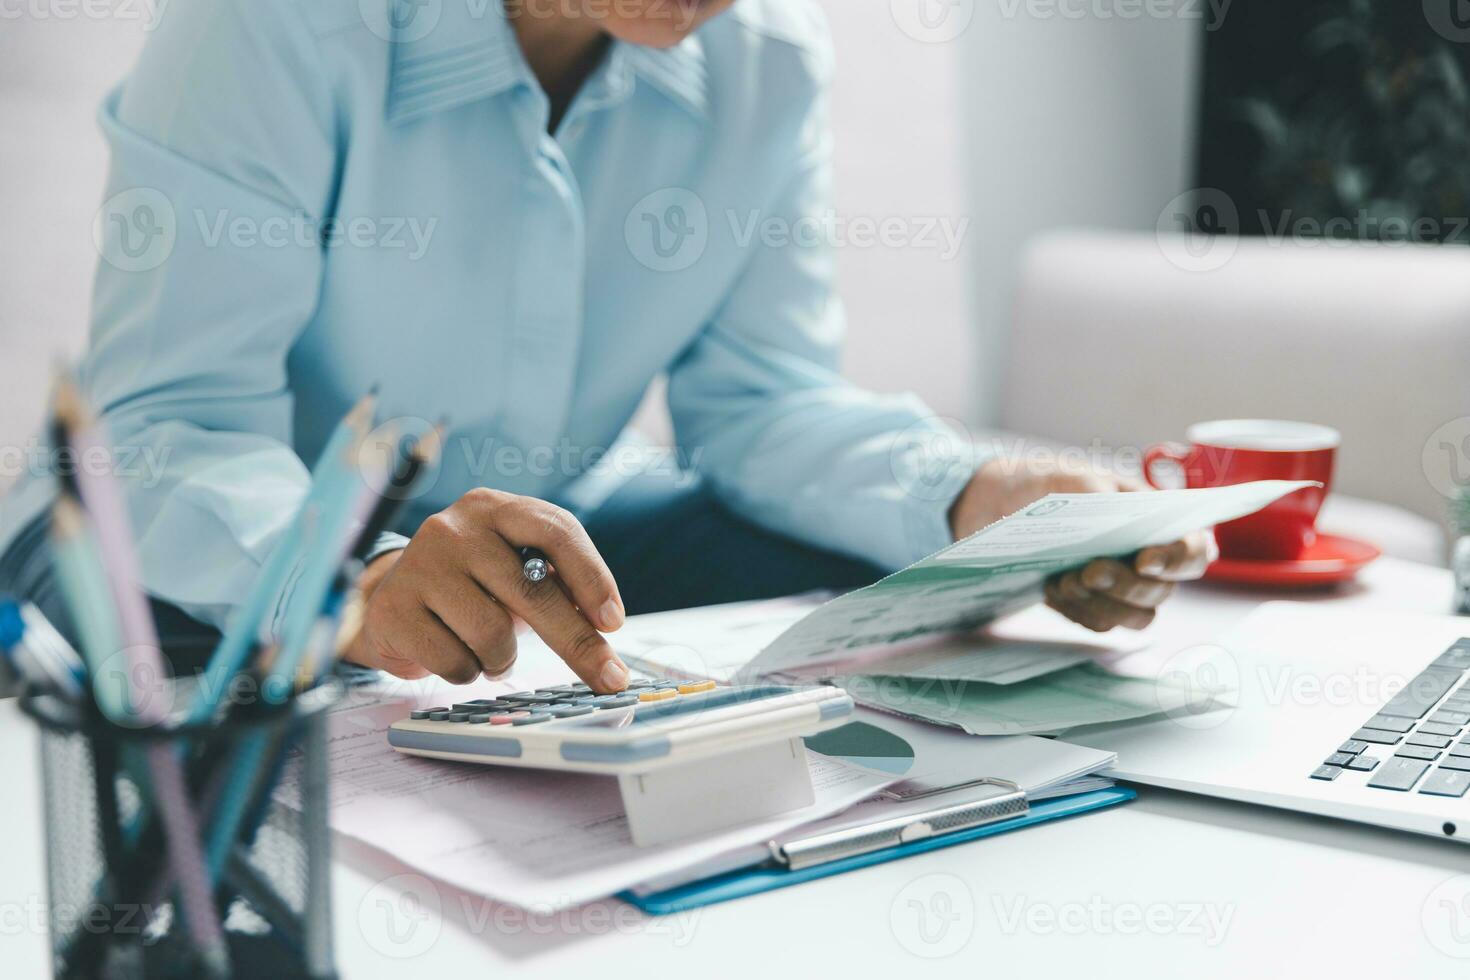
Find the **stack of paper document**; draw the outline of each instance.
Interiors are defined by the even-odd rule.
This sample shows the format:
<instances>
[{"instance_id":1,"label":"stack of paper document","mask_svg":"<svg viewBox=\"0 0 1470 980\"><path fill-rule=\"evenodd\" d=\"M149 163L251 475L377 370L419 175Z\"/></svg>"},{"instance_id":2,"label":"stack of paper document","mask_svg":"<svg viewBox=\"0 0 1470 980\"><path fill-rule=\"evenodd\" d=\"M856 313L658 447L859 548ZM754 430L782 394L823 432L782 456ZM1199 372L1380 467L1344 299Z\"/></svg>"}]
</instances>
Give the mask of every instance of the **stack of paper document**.
<instances>
[{"instance_id":1,"label":"stack of paper document","mask_svg":"<svg viewBox=\"0 0 1470 980\"><path fill-rule=\"evenodd\" d=\"M909 742L913 757L900 768L875 760L808 753L817 800L811 806L748 826L654 848L637 848L631 840L614 777L436 761L397 754L387 743L386 728L407 711L407 702L493 696L513 689L508 684L483 681L461 688L430 679L409 684L392 681L358 693L329 718L330 824L333 830L458 890L545 913L654 883L665 887L758 862L767 856L766 842L837 826L824 821L863 815L854 806L904 811L874 796L889 786L915 779L948 785L981 776L1009 779L1037 797L1104 786L1106 781L1076 782L1114 763L1114 754L1033 737L982 739L877 714L859 716ZM538 641L523 642L517 684L567 683L573 676ZM293 767L283 780L276 797L289 806L300 806L300 776Z\"/></svg>"}]
</instances>

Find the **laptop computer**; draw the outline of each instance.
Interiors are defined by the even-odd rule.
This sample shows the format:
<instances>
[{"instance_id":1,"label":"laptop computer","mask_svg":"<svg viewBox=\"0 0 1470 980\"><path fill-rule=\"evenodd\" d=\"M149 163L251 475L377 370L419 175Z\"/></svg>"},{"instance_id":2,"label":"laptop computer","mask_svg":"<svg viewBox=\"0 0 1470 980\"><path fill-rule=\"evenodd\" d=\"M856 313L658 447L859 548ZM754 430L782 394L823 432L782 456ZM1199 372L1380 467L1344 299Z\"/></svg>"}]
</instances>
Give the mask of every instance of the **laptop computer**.
<instances>
[{"instance_id":1,"label":"laptop computer","mask_svg":"<svg viewBox=\"0 0 1470 980\"><path fill-rule=\"evenodd\" d=\"M1470 838L1470 618L1341 611L1317 604L1266 602L1215 644L1178 652L1157 666L1161 683L1190 685L1191 706L1138 722L1067 733L1067 741L1117 752L1115 776L1121 780L1243 801L1469 842Z\"/></svg>"}]
</instances>

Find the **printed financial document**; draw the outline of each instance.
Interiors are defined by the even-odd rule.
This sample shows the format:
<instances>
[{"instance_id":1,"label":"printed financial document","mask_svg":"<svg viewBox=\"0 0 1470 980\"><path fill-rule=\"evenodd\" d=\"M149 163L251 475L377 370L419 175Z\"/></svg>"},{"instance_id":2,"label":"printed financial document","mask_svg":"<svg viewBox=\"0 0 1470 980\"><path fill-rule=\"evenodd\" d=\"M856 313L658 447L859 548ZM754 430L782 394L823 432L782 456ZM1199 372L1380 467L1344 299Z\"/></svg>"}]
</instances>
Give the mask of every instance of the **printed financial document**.
<instances>
[{"instance_id":1,"label":"printed financial document","mask_svg":"<svg viewBox=\"0 0 1470 980\"><path fill-rule=\"evenodd\" d=\"M969 631L1038 601L1045 579L1100 557L1127 556L1143 548L1171 543L1193 532L1251 514L1291 492L1313 485L1309 482L1261 481L1219 488L1128 493L1051 495L875 584L832 599L782 632L743 670L752 679L843 657L865 648L887 646L925 636Z\"/></svg>"}]
</instances>

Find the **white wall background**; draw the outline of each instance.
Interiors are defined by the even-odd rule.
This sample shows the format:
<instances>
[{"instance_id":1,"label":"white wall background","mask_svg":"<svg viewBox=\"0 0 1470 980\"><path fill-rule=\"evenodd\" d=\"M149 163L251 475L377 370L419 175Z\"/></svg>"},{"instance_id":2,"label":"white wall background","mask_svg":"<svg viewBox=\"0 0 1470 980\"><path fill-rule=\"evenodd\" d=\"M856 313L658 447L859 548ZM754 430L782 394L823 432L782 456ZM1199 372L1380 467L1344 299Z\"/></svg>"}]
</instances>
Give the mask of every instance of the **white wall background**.
<instances>
[{"instance_id":1,"label":"white wall background","mask_svg":"<svg viewBox=\"0 0 1470 980\"><path fill-rule=\"evenodd\" d=\"M1144 6L1134 0L1089 0L1085 16L1065 16L1061 10L1083 8L1082 3L1050 0L993 0L974 3L975 18L961 41L965 50L967 100L964 126L969 138L970 180L979 228L972 253L974 320L977 349L974 410L980 421L1006 423L1002 408L1006 339L1022 246L1036 234L1053 228L1082 226L1126 230L1153 230L1166 203L1190 186L1199 61L1206 26L1195 16L1128 19L1099 16L1100 12L1134 10ZM1177 11L1209 6L1181 1L1161 7Z\"/></svg>"}]
</instances>

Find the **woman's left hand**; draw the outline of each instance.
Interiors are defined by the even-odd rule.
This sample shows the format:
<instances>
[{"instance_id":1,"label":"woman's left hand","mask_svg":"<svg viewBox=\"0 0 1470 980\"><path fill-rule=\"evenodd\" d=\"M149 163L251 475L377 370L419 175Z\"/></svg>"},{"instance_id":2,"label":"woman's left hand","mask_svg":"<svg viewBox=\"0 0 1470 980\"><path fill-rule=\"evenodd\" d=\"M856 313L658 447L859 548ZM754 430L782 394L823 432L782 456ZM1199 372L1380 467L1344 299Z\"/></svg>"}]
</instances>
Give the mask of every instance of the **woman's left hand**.
<instances>
[{"instance_id":1,"label":"woman's left hand","mask_svg":"<svg viewBox=\"0 0 1470 980\"><path fill-rule=\"evenodd\" d=\"M1129 562L1099 558L1083 568L1054 577L1045 584L1046 604L1089 630L1104 632L1119 626L1140 630L1152 623L1157 607L1172 594L1175 583L1199 578L1218 554L1212 532L1198 531L1170 545L1144 549ZM957 541L1051 493L1148 492L1141 482L1084 466L1068 466L1049 460L1000 457L983 464L951 509L951 524Z\"/></svg>"}]
</instances>

